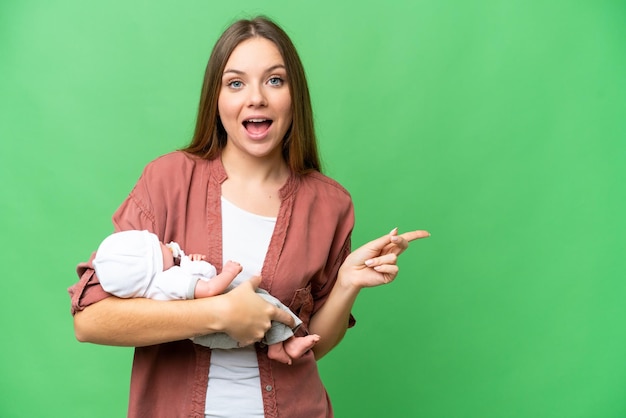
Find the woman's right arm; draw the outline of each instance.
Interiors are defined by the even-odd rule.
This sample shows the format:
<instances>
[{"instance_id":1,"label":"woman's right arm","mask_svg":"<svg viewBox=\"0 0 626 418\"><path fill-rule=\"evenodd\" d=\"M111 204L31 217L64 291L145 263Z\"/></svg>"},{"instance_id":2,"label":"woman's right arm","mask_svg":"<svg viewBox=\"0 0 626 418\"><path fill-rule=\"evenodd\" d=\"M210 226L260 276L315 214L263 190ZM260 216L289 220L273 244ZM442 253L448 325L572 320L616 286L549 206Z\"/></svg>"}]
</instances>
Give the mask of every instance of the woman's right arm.
<instances>
[{"instance_id":1,"label":"woman's right arm","mask_svg":"<svg viewBox=\"0 0 626 418\"><path fill-rule=\"evenodd\" d=\"M226 332L243 346L251 344L262 339L266 331L270 328L272 319L293 326L293 320L289 314L266 302L254 292L260 281L260 277L256 277L238 286L226 294L208 298L176 301L158 301L142 298L121 299L114 297L108 297L86 307L74 315L74 327L76 337L79 341L118 346L142 346L163 343L218 332Z\"/></svg>"}]
</instances>

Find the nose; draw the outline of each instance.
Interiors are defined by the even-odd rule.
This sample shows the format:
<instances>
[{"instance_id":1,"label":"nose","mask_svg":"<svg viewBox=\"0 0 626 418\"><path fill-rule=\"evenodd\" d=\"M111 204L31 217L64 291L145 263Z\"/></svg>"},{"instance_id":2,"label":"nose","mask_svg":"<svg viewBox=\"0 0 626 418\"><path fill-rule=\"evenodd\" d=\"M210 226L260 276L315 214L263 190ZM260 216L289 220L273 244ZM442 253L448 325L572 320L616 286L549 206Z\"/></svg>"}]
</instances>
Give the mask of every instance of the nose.
<instances>
[{"instance_id":1,"label":"nose","mask_svg":"<svg viewBox=\"0 0 626 418\"><path fill-rule=\"evenodd\" d=\"M259 84L251 85L248 91L249 92L248 101L248 105L251 107L262 107L267 105L267 100L265 94L263 90L263 86Z\"/></svg>"}]
</instances>

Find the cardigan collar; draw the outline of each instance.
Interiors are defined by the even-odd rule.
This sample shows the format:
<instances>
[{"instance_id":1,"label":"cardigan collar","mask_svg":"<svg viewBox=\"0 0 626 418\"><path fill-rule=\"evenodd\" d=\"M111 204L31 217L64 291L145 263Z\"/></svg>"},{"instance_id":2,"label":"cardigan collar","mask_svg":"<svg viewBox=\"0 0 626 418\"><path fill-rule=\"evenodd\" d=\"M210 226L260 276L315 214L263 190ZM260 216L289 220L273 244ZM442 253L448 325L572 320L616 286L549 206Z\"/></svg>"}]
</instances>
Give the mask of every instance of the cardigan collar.
<instances>
[{"instance_id":1,"label":"cardigan collar","mask_svg":"<svg viewBox=\"0 0 626 418\"><path fill-rule=\"evenodd\" d=\"M222 162L221 155L209 161L209 169L212 177L221 185L228 177ZM300 182L300 176L290 170L290 175L285 183L279 190L279 196L281 200L284 200L295 192Z\"/></svg>"}]
</instances>

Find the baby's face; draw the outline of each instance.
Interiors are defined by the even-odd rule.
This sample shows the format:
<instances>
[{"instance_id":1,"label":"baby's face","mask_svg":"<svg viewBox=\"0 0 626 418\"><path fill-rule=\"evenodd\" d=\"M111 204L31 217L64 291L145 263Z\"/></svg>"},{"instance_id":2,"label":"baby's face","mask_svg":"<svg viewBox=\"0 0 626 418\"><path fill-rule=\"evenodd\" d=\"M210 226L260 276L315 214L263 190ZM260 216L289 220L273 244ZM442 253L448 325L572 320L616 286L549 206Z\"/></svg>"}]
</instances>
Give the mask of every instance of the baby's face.
<instances>
[{"instance_id":1,"label":"baby's face","mask_svg":"<svg viewBox=\"0 0 626 418\"><path fill-rule=\"evenodd\" d=\"M174 266L174 258L172 252L164 243L160 243L161 250L163 257L163 269L164 271Z\"/></svg>"}]
</instances>

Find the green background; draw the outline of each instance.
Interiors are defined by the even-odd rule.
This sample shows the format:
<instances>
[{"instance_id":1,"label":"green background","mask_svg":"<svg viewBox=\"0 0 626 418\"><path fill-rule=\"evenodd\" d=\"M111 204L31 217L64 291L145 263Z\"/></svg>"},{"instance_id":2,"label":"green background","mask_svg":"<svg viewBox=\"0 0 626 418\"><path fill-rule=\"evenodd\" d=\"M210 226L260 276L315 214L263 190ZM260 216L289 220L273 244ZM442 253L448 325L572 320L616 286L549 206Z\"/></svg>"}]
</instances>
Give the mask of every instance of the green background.
<instances>
[{"instance_id":1,"label":"green background","mask_svg":"<svg viewBox=\"0 0 626 418\"><path fill-rule=\"evenodd\" d=\"M364 291L353 310L359 322L340 346L319 363L338 417L481 417L626 417L626 220L626 3L622 0L553 1L527 0L342 2L338 1L148 1L8 0L0 4L0 82L1 264L4 270L1 285L0 417L118 417L125 416L132 349L79 344L74 338L66 288L75 282L74 265L85 259L111 229L110 216L131 189L145 163L186 143L192 132L204 67L215 39L232 20L261 13L276 19L293 38L308 72L325 172L345 185L354 197L357 219L353 243L359 245L392 229L429 229L433 237L416 243L400 259L401 274L393 285Z\"/></svg>"}]
</instances>

